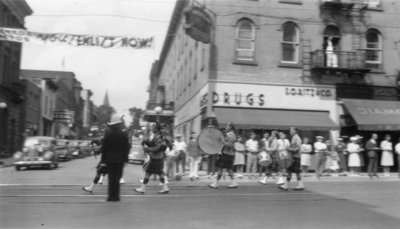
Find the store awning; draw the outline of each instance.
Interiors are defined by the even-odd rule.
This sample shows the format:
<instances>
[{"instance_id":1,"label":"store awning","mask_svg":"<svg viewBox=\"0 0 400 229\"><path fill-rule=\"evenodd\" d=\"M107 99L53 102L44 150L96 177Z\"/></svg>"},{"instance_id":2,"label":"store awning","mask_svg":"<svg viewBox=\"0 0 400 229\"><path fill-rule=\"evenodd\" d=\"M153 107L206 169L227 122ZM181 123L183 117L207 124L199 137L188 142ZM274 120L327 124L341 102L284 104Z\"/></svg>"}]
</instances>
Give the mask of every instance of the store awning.
<instances>
[{"instance_id":1,"label":"store awning","mask_svg":"<svg viewBox=\"0 0 400 229\"><path fill-rule=\"evenodd\" d=\"M296 127L302 130L330 130L340 128L329 118L329 112L319 111L282 110L264 109L227 108L214 108L214 109L218 123L223 125L232 121L237 128L244 129L287 129L291 127Z\"/></svg>"},{"instance_id":2,"label":"store awning","mask_svg":"<svg viewBox=\"0 0 400 229\"><path fill-rule=\"evenodd\" d=\"M396 101L365 100L343 99L344 104L348 111L351 115L357 124L359 130L386 131L396 131L400 130L400 102Z\"/></svg>"}]
</instances>

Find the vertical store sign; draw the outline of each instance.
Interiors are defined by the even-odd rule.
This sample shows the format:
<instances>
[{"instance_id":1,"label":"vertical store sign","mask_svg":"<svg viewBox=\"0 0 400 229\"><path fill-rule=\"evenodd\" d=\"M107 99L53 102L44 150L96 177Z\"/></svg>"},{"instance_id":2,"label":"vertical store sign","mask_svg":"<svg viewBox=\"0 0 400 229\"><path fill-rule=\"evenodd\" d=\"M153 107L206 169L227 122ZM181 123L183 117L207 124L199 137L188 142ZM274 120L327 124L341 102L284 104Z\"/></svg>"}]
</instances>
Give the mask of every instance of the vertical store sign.
<instances>
[{"instance_id":1,"label":"vertical store sign","mask_svg":"<svg viewBox=\"0 0 400 229\"><path fill-rule=\"evenodd\" d=\"M194 40L199 41L205 43L210 43L211 41L211 37L212 19L208 13L204 10L204 8L197 6L191 6L186 9L184 13L186 22L184 27L185 29L186 34L193 38Z\"/></svg>"}]
</instances>

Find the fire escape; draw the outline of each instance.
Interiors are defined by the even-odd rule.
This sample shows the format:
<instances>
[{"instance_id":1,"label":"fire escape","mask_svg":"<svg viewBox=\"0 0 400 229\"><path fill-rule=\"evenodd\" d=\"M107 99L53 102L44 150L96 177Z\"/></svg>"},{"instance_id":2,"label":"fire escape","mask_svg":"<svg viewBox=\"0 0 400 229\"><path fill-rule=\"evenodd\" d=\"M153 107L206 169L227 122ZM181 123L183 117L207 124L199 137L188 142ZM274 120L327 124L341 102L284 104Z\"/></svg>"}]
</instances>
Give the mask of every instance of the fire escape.
<instances>
[{"instance_id":1,"label":"fire escape","mask_svg":"<svg viewBox=\"0 0 400 229\"><path fill-rule=\"evenodd\" d=\"M303 72L305 77L309 76L319 83L331 83L338 84L342 83L363 84L364 80L364 75L370 70L366 64L366 53L363 49L363 43L365 36L364 13L366 5L357 0L320 0L320 16L326 27L324 34L324 43L320 49L315 50L311 50L311 41L304 42L303 47L304 52L309 52L309 54L303 54L304 62ZM342 45L344 39L343 34L351 35L351 44Z\"/></svg>"}]
</instances>

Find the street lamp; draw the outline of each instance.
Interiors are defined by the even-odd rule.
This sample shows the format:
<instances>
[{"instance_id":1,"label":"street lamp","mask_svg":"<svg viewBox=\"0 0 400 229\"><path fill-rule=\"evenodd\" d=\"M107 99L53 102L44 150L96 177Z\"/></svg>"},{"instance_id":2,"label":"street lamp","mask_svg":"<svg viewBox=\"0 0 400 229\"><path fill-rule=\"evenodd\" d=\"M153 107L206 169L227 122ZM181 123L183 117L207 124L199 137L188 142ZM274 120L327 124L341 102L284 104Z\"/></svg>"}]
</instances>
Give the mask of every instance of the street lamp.
<instances>
[{"instance_id":1,"label":"street lamp","mask_svg":"<svg viewBox=\"0 0 400 229\"><path fill-rule=\"evenodd\" d=\"M158 123L159 120L159 116L162 112L163 111L162 107L158 106L154 108L154 110L156 114L156 119Z\"/></svg>"}]
</instances>

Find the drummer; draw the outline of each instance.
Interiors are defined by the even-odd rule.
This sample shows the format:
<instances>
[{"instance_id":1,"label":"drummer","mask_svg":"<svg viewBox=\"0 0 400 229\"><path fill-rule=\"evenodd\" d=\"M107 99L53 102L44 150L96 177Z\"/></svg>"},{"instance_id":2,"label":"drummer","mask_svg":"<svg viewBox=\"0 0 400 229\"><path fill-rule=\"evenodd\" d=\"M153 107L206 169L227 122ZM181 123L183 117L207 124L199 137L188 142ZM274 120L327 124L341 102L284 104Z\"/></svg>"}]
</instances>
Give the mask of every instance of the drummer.
<instances>
[{"instance_id":1,"label":"drummer","mask_svg":"<svg viewBox=\"0 0 400 229\"><path fill-rule=\"evenodd\" d=\"M230 188L236 188L238 187L237 183L234 179L233 168L235 151L234 148L234 143L236 142L235 129L232 123L228 123L226 126L226 130L225 139L219 139L223 142L224 146L221 151L222 151L216 164L218 171L216 180L211 184L207 186L214 188L218 188L220 180L222 176L224 168L228 172L232 180L232 183L227 187Z\"/></svg>"}]
</instances>

